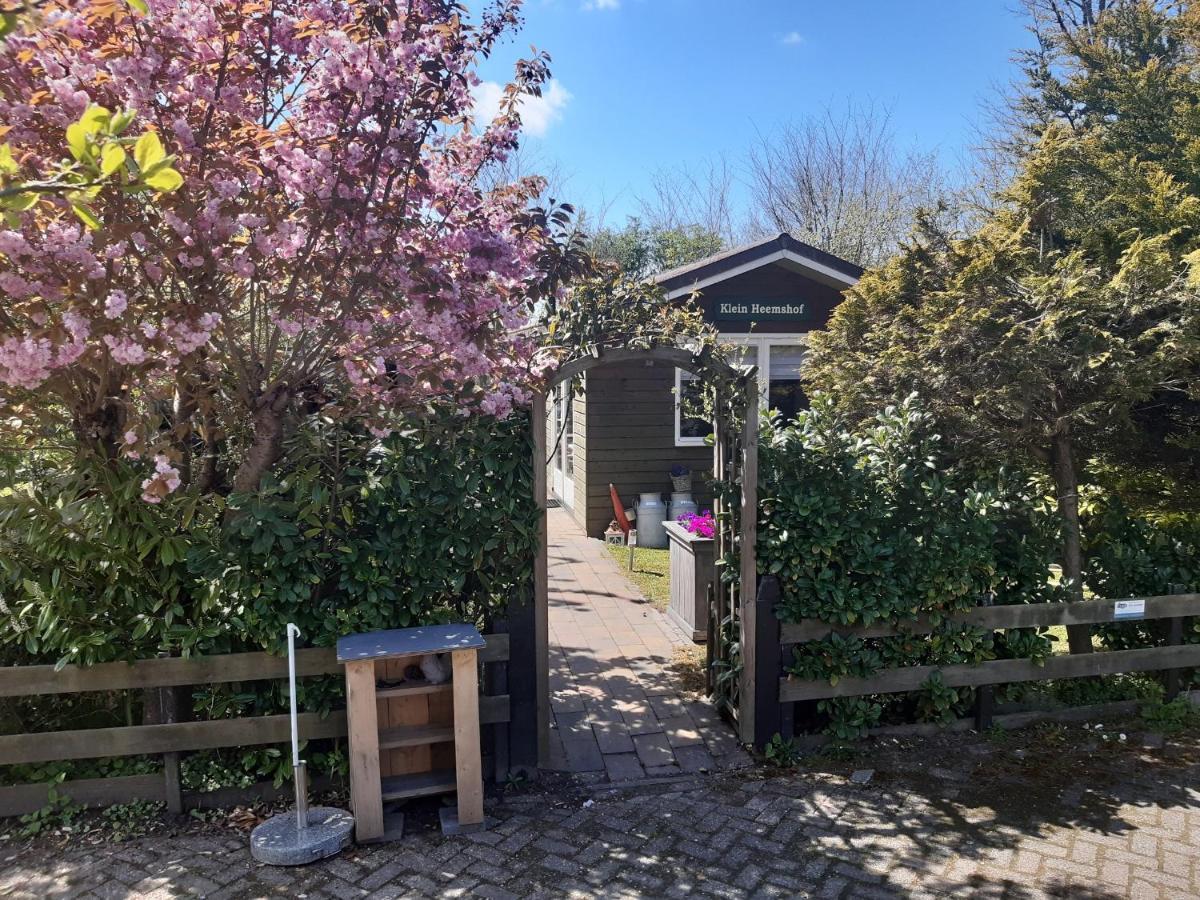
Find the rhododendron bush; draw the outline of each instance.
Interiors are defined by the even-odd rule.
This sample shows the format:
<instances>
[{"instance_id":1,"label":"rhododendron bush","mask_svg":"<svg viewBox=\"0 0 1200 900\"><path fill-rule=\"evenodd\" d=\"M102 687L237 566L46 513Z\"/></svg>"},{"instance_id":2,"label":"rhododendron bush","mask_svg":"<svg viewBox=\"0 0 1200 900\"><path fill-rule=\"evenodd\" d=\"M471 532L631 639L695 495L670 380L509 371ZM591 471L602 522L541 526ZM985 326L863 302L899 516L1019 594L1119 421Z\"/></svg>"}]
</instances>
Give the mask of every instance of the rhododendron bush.
<instances>
[{"instance_id":1,"label":"rhododendron bush","mask_svg":"<svg viewBox=\"0 0 1200 900\"><path fill-rule=\"evenodd\" d=\"M105 175L74 194L8 210L0 235L0 414L22 436L67 428L81 453L144 465L144 499L158 501L178 488L255 490L279 460L284 441L298 418L318 411L335 420L356 420L382 436L410 412L436 404L500 417L527 398L530 348L516 335L545 285L546 218L529 209L542 184L534 178L483 188L518 142L520 93L537 92L549 73L542 55L520 64L496 121L476 121L471 107L476 65L518 21L518 2L499 2L470 19L459 5L439 0L150 0L145 11L119 0L53 0L39 5L37 26L15 31L0 48L0 118L13 163L5 177L55 170L69 154L102 168ZM117 114L135 123L119 156L70 126L92 120L101 133Z\"/></svg>"}]
</instances>

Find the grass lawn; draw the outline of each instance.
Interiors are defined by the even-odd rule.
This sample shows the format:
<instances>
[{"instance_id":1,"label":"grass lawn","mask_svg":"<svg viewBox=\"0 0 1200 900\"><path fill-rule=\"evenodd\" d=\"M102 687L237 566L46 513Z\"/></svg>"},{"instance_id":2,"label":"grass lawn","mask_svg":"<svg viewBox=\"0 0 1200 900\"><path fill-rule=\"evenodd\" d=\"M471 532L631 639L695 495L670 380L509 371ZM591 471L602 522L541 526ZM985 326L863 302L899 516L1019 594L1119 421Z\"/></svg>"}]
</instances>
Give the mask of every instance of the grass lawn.
<instances>
[{"instance_id":1,"label":"grass lawn","mask_svg":"<svg viewBox=\"0 0 1200 900\"><path fill-rule=\"evenodd\" d=\"M608 549L622 570L654 606L663 612L669 604L670 582L668 549L634 548L634 565L632 573L628 567L628 548L623 546L608 545Z\"/></svg>"}]
</instances>

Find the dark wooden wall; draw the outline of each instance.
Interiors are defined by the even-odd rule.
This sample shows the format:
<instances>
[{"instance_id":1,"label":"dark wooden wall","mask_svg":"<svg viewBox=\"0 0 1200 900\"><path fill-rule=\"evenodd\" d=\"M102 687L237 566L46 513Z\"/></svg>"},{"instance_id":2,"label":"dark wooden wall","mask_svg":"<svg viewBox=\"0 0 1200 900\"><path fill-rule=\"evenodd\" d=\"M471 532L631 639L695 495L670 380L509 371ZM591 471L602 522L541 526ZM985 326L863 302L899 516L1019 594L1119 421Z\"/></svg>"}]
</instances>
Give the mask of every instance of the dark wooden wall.
<instances>
[{"instance_id":1,"label":"dark wooden wall","mask_svg":"<svg viewBox=\"0 0 1200 900\"><path fill-rule=\"evenodd\" d=\"M613 517L608 484L614 483L627 507L635 506L639 492L661 492L667 501L671 490L670 467L680 462L693 470L693 494L700 505L710 504L712 495L708 479L712 466L711 447L676 447L674 440L674 369L670 365L637 363L615 367L602 367L588 371L585 397L576 400L575 514L590 536L601 537Z\"/></svg>"}]
</instances>

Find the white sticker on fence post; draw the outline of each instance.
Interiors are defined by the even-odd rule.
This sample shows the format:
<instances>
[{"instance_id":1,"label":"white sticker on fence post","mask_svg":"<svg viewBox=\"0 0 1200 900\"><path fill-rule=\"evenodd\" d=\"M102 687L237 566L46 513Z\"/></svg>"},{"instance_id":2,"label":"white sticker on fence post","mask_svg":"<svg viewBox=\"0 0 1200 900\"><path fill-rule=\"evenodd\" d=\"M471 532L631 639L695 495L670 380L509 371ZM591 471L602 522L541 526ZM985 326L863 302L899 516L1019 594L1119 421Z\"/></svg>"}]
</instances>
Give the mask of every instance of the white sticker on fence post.
<instances>
[{"instance_id":1,"label":"white sticker on fence post","mask_svg":"<svg viewBox=\"0 0 1200 900\"><path fill-rule=\"evenodd\" d=\"M1114 620L1143 619L1145 614L1145 599L1137 599L1135 600L1120 600L1115 602L1113 616Z\"/></svg>"}]
</instances>

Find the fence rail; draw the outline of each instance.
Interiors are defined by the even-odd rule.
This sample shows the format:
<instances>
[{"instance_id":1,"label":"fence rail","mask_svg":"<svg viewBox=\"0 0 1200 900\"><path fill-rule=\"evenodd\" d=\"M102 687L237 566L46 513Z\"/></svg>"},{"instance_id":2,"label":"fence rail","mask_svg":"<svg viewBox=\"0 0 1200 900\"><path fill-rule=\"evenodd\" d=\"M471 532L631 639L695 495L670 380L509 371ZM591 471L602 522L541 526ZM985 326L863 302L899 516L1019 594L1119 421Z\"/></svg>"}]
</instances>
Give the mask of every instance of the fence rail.
<instances>
[{"instance_id":1,"label":"fence rail","mask_svg":"<svg viewBox=\"0 0 1200 900\"><path fill-rule=\"evenodd\" d=\"M174 810L204 804L201 795L185 794L179 780L178 754L184 752L289 742L290 718L287 714L197 721L169 721L161 723L0 736L0 765L29 764L96 758L163 754L166 763L163 774L80 780L59 787L78 802L101 805L126 799L165 799ZM287 658L257 652L186 658L164 658L100 664L88 667L20 666L0 668L0 698L125 690L146 690L158 693L184 686L277 679L287 677ZM509 634L485 634L486 646L479 653L480 662L493 670L481 683L493 692L480 695L480 724L498 726L493 743L507 742L511 708L509 693L494 693L507 688L507 665L510 655ZM348 732L344 710L327 714L304 713L297 716L300 740L343 737ZM45 805L46 785L16 785L0 788L0 816L18 814ZM333 648L308 648L296 651L296 677L342 674ZM508 763L508 747L494 746L495 757Z\"/></svg>"},{"instance_id":2,"label":"fence rail","mask_svg":"<svg viewBox=\"0 0 1200 900\"><path fill-rule=\"evenodd\" d=\"M1200 615L1200 593L1183 593L1140 598L1091 600L1079 602L976 607L948 615L937 622L925 616L906 623L841 626L815 620L784 624L776 616L780 586L774 577L763 577L756 600L758 616L755 639L760 649L757 677L775 684L774 697L761 703L754 742L762 747L777 732L789 737L794 731L795 704L807 701L919 690L931 677L938 674L948 687L980 687L976 719L981 728L991 724L992 685L1148 671L1166 671L1168 696L1173 696L1179 691L1179 670L1200 666L1200 644L1183 644L1185 618ZM972 664L911 666L882 670L868 677L839 679L835 685L825 680L802 680L784 671L794 646L824 639L833 634L864 639L927 634L943 623L983 628L989 631L1057 625L1085 625L1148 620L1169 620L1166 646L1049 657L1040 663L1027 659L1001 659Z\"/></svg>"}]
</instances>

